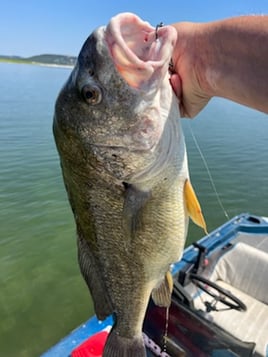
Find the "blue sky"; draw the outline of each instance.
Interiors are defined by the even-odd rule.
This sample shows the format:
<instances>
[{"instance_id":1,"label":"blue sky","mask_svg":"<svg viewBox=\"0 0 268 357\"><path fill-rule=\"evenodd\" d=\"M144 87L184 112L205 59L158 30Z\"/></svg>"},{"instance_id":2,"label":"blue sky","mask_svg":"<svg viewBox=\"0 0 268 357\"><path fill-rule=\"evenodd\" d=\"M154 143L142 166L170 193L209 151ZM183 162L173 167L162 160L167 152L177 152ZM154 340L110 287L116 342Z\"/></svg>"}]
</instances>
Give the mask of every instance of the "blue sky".
<instances>
[{"instance_id":1,"label":"blue sky","mask_svg":"<svg viewBox=\"0 0 268 357\"><path fill-rule=\"evenodd\" d=\"M110 18L118 13L127 11L135 13L143 19L154 25L162 21L166 24L181 21L205 22L235 16L249 14L268 14L268 0L228 0L224 1L210 0L134 0L130 1L124 0L50 0L0 0L0 54L27 56L38 54L49 53L72 55L77 55L83 43L89 34L98 26L107 24Z\"/></svg>"}]
</instances>

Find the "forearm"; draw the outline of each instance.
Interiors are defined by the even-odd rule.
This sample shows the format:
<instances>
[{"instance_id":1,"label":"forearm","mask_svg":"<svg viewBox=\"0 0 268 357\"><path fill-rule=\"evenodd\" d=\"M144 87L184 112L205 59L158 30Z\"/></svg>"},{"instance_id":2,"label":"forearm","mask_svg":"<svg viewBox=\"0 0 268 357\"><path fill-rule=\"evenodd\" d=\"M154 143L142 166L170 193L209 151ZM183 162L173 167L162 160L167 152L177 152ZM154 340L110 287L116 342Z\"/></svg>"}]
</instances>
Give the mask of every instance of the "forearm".
<instances>
[{"instance_id":1,"label":"forearm","mask_svg":"<svg viewBox=\"0 0 268 357\"><path fill-rule=\"evenodd\" d=\"M174 53L174 61L177 65L176 69L180 76L182 83L182 87L184 99L198 99L206 101L206 99L215 96L227 98L231 100L268 113L268 16L244 16L208 23L178 23L173 25L177 30L178 34L177 49ZM188 104L189 116L193 116L198 109L192 109L190 101Z\"/></svg>"},{"instance_id":2,"label":"forearm","mask_svg":"<svg viewBox=\"0 0 268 357\"><path fill-rule=\"evenodd\" d=\"M237 102L268 113L268 16L245 16L207 24L205 29L208 39L207 56L201 61L207 61L206 70L204 74L204 79L211 96L218 96L227 98Z\"/></svg>"}]
</instances>

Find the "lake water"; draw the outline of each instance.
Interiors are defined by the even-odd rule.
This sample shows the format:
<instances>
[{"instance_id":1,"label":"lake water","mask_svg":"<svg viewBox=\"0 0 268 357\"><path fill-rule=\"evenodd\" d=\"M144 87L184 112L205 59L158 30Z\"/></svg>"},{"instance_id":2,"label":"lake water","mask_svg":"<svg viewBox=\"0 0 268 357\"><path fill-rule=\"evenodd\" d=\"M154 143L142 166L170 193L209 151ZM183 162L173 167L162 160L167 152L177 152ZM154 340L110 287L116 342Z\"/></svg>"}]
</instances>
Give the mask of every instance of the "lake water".
<instances>
[{"instance_id":1,"label":"lake water","mask_svg":"<svg viewBox=\"0 0 268 357\"><path fill-rule=\"evenodd\" d=\"M93 312L87 288L79 273L76 257L75 229L71 212L67 201L51 130L54 103L58 92L70 73L69 69L43 67L0 63L0 210L1 214L0 235L0 355L8 357L25 357L38 356L67 333L89 317ZM210 231L224 222L226 218L216 196L204 164L194 143L193 132L205 157L222 204L230 217L243 212L249 212L259 215L268 215L268 116L224 100L217 99L212 101L196 120L184 120L183 125L188 149L189 163L192 181L200 201ZM201 230L191 225L188 242L200 238L203 234Z\"/></svg>"}]
</instances>

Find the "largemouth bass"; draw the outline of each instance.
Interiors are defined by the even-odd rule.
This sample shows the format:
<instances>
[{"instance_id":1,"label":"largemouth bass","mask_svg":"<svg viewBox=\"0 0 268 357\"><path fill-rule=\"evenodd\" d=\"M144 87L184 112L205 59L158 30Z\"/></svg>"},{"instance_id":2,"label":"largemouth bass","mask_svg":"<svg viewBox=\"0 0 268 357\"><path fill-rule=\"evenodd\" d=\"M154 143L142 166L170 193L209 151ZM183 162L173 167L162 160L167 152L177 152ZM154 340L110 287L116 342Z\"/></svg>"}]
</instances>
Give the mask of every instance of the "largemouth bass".
<instances>
[{"instance_id":1,"label":"largemouth bass","mask_svg":"<svg viewBox=\"0 0 268 357\"><path fill-rule=\"evenodd\" d=\"M112 18L108 25L97 28L88 38L82 48L75 67L59 95L56 103L53 130L60 158L64 182L77 227L78 258L82 274L91 292L97 317L101 320L114 313L115 322L105 346L103 357L145 357L145 349L142 336L142 326L150 295L159 306L170 306L173 279L169 273L171 264L179 260L184 247L189 215L200 225L206 226L197 200L189 180L186 150L179 117L178 101L173 92L169 82L169 64L176 41L176 30L170 26L163 26L156 29L133 14L123 13Z\"/></svg>"}]
</instances>

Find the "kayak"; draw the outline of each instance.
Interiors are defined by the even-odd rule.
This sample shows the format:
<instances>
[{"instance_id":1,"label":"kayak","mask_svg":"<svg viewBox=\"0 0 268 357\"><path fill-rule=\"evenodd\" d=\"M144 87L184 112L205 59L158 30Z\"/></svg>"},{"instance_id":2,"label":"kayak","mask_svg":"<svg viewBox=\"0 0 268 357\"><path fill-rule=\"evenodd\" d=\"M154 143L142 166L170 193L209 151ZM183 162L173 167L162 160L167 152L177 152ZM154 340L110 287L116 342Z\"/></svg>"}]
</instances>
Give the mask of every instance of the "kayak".
<instances>
[{"instance_id":1,"label":"kayak","mask_svg":"<svg viewBox=\"0 0 268 357\"><path fill-rule=\"evenodd\" d=\"M151 301L148 307L143 328L143 334L148 356L176 357L181 356L197 357L218 356L246 356L263 357L268 356L268 218L243 213L236 216L201 239L186 248L181 260L172 266L172 272L174 283L171 306L167 309L158 307ZM113 323L112 315L104 321L99 321L93 316L44 353L40 357L101 357L106 340Z\"/></svg>"}]
</instances>

